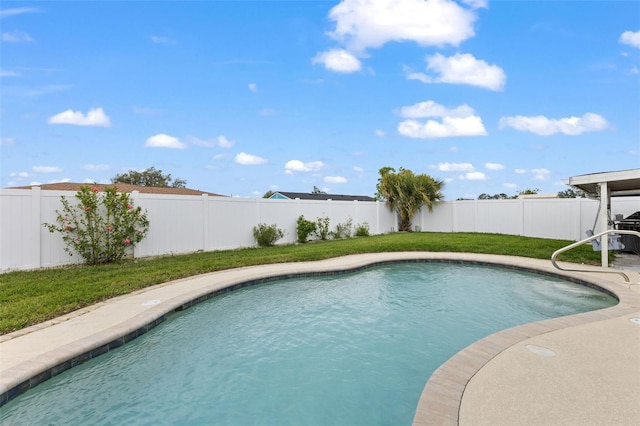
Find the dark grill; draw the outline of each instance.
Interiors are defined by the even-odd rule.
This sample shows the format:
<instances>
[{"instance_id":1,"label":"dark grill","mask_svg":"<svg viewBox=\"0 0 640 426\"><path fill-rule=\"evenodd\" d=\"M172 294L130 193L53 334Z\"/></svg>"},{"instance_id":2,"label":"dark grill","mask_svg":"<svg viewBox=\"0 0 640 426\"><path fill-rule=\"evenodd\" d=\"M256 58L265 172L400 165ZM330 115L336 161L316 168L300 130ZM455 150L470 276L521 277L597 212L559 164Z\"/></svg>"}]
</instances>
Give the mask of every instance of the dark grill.
<instances>
[{"instance_id":1,"label":"dark grill","mask_svg":"<svg viewBox=\"0 0 640 426\"><path fill-rule=\"evenodd\" d=\"M621 220L616 223L616 229L621 230L628 230L640 232L640 211L638 211L625 218ZM623 251L627 251L631 252L640 253L640 237L633 235L621 234L621 241L625 248Z\"/></svg>"}]
</instances>

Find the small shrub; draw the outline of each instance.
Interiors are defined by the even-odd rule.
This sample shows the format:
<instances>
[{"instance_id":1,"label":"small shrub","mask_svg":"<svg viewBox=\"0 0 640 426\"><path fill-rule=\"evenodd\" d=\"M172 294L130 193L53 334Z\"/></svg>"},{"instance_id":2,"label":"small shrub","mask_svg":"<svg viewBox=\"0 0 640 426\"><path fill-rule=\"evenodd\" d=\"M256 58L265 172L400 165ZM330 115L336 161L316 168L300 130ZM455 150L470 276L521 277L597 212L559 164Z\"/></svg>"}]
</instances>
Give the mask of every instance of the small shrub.
<instances>
[{"instance_id":1,"label":"small shrub","mask_svg":"<svg viewBox=\"0 0 640 426\"><path fill-rule=\"evenodd\" d=\"M336 225L335 230L331 234L334 239L349 238L352 236L352 219L350 218L344 223L340 223Z\"/></svg>"},{"instance_id":2,"label":"small shrub","mask_svg":"<svg viewBox=\"0 0 640 426\"><path fill-rule=\"evenodd\" d=\"M257 243L260 247L264 247L273 246L275 242L284 236L284 231L278 228L275 224L269 225L261 223L253 228L253 235Z\"/></svg>"},{"instance_id":3,"label":"small shrub","mask_svg":"<svg viewBox=\"0 0 640 426\"><path fill-rule=\"evenodd\" d=\"M363 237L371 235L370 234L369 226L367 222L366 221L362 223L355 226L355 236L359 237Z\"/></svg>"},{"instance_id":4,"label":"small shrub","mask_svg":"<svg viewBox=\"0 0 640 426\"><path fill-rule=\"evenodd\" d=\"M316 229L316 223L305 219L302 214L297 220L297 241L300 243L306 243L308 240L311 234L315 233Z\"/></svg>"},{"instance_id":5,"label":"small shrub","mask_svg":"<svg viewBox=\"0 0 640 426\"><path fill-rule=\"evenodd\" d=\"M70 255L79 254L87 264L98 264L119 261L132 251L133 247L143 239L148 232L149 224L146 214L140 207L134 207L129 194L125 193L117 193L115 187L106 187L102 193L96 185L92 186L81 186L75 197L80 201L74 206L63 196L61 197L62 211L56 210L57 218L57 224L42 224L51 232L60 232L66 246L64 250Z\"/></svg>"},{"instance_id":6,"label":"small shrub","mask_svg":"<svg viewBox=\"0 0 640 426\"><path fill-rule=\"evenodd\" d=\"M319 239L323 240L327 240L330 232L329 233L330 218L325 216L317 218L315 234L317 235Z\"/></svg>"}]
</instances>

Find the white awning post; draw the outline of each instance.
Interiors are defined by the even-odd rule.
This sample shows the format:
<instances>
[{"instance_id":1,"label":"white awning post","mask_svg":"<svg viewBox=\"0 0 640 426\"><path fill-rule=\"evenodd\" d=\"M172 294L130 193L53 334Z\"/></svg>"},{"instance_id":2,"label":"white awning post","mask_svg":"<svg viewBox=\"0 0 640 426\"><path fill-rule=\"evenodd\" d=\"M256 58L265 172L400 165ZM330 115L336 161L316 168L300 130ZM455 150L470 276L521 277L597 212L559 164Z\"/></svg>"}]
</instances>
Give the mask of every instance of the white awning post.
<instances>
[{"instance_id":1,"label":"white awning post","mask_svg":"<svg viewBox=\"0 0 640 426\"><path fill-rule=\"evenodd\" d=\"M603 232L609 229L610 199L610 192L608 188L608 184L606 181L599 183L600 189L600 197L599 226L599 232ZM607 234L602 235L600 244L601 248L601 267L608 267L608 249L609 245L608 242L609 238Z\"/></svg>"}]
</instances>

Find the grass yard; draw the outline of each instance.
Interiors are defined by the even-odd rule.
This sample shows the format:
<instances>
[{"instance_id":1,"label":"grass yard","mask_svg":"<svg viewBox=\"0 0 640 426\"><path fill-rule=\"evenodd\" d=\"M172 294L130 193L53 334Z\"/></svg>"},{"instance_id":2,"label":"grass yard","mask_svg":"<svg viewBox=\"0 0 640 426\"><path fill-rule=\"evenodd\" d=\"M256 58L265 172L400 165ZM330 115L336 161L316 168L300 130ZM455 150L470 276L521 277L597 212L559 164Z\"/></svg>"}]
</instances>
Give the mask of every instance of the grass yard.
<instances>
[{"instance_id":1,"label":"grass yard","mask_svg":"<svg viewBox=\"0 0 640 426\"><path fill-rule=\"evenodd\" d=\"M225 269L271 263L310 261L358 253L411 251L483 253L549 259L554 251L571 243L567 241L494 234L466 233L395 233L389 234L329 241L317 241L299 245L286 245L264 248L251 248L158 257L98 266L71 266L31 271L17 271L0 274L0 335L42 322L104 300L172 280ZM593 252L590 245L584 245L561 255L559 260L577 263L600 264L600 252Z\"/></svg>"}]
</instances>

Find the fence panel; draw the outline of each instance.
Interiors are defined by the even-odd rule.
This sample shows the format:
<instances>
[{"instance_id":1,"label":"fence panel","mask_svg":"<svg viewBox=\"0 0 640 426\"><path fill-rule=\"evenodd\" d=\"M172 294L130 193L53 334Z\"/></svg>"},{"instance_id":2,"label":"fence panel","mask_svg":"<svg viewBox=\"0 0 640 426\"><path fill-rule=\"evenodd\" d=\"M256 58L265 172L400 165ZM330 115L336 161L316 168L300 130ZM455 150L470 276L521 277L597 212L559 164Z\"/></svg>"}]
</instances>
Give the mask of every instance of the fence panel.
<instances>
[{"instance_id":1,"label":"fence panel","mask_svg":"<svg viewBox=\"0 0 640 426\"><path fill-rule=\"evenodd\" d=\"M202 229L203 219L202 196L186 196L132 193L134 204L146 211L150 224L148 236L136 247L136 257L157 255L192 252L202 250L204 246Z\"/></svg>"},{"instance_id":2,"label":"fence panel","mask_svg":"<svg viewBox=\"0 0 640 426\"><path fill-rule=\"evenodd\" d=\"M475 232L488 233L493 233L517 235L522 235L523 231L522 226L522 218L523 200L514 199L516 200L476 200L475 220L476 224Z\"/></svg>"},{"instance_id":3,"label":"fence panel","mask_svg":"<svg viewBox=\"0 0 640 426\"><path fill-rule=\"evenodd\" d=\"M330 230L334 230L336 225L351 219L354 226L367 222L372 235L391 232L397 230L397 216L381 202L252 199L203 196L185 196L132 193L133 202L147 211L150 222L150 233L135 249L135 257L179 253L228 249L255 246L252 230L259 223L274 224L286 232L278 244L296 242L296 220L301 215L312 222L323 216L330 217ZM577 240L584 238L586 230L593 228L599 204L598 200L580 199L521 199L517 200L464 200L436 204L432 212L424 209L411 222L422 231L443 232L490 232L560 239ZM69 256L64 250L64 245L60 233L50 233L42 224L56 222L56 210L62 210L60 197L64 195L74 203L75 192L63 191L44 191L36 188L28 190L0 190L0 270L29 269L83 262L78 256ZM637 197L612 198L611 214L626 217L640 209L640 203Z\"/></svg>"}]
</instances>

